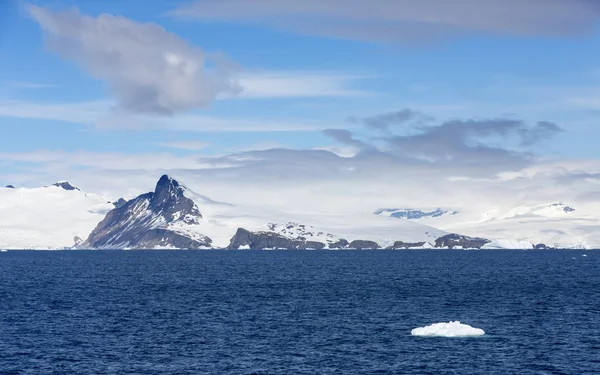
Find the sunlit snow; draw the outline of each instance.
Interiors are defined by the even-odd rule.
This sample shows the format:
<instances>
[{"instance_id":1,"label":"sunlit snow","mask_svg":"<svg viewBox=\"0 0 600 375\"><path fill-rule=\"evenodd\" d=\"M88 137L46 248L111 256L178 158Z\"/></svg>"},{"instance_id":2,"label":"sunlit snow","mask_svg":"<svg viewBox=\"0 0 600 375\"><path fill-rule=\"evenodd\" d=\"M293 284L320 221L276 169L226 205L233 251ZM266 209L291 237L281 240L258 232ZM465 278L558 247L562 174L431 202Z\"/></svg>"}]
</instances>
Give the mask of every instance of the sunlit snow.
<instances>
[{"instance_id":1,"label":"sunlit snow","mask_svg":"<svg viewBox=\"0 0 600 375\"><path fill-rule=\"evenodd\" d=\"M411 331L411 335L415 336L436 337L458 337L481 336L485 334L484 330L460 323L458 320L446 323L436 323L428 326L416 328Z\"/></svg>"}]
</instances>

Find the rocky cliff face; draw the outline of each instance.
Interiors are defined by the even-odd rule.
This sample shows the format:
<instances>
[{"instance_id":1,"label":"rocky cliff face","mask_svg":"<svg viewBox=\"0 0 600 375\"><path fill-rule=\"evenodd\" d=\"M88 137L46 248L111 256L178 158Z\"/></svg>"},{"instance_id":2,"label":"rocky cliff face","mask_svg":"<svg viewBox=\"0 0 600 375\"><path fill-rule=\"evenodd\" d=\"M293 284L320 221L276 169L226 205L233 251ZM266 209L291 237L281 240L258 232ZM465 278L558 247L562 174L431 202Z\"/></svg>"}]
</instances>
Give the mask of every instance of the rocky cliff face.
<instances>
[{"instance_id":1,"label":"rocky cliff face","mask_svg":"<svg viewBox=\"0 0 600 375\"><path fill-rule=\"evenodd\" d=\"M106 215L81 246L91 248L121 248L142 249L165 248L179 248L194 249L211 247L212 240L208 237L193 231L186 230L187 227L198 224L202 216L198 208L193 200L185 196L186 188L170 177L163 175L157 184L154 192L147 193L118 206Z\"/></svg>"},{"instance_id":2,"label":"rocky cliff face","mask_svg":"<svg viewBox=\"0 0 600 375\"><path fill-rule=\"evenodd\" d=\"M242 228L238 228L237 232L232 238L228 247L231 249L251 249L255 250L272 249L295 249L299 250L308 249L313 249L317 250L324 249L351 249L355 250L378 249L382 247L376 242L365 240L354 240L350 243L345 239L333 238L327 235L325 241L306 240L306 236L291 237L271 231L264 231L252 232ZM395 245L402 244L406 245L393 248L419 247L425 244L424 242L416 244L405 243L401 241L397 241ZM285 233L295 232L295 231L288 222L288 229ZM269 224L271 229L275 229L272 224Z\"/></svg>"},{"instance_id":3,"label":"rocky cliff face","mask_svg":"<svg viewBox=\"0 0 600 375\"><path fill-rule=\"evenodd\" d=\"M352 249L363 250L374 249L378 249L381 247L377 243L373 241L359 240L353 240L348 246L348 248Z\"/></svg>"},{"instance_id":4,"label":"rocky cliff face","mask_svg":"<svg viewBox=\"0 0 600 375\"><path fill-rule=\"evenodd\" d=\"M77 190L79 191L80 189L70 184L69 182L65 181L62 181L55 183L51 186L59 187L65 190L70 191Z\"/></svg>"},{"instance_id":5,"label":"rocky cliff face","mask_svg":"<svg viewBox=\"0 0 600 375\"><path fill-rule=\"evenodd\" d=\"M251 232L240 227L232 238L228 248L233 249L253 249L257 250L272 249L315 249L317 250L325 248L325 243L314 241L307 241L288 238L280 234L272 232Z\"/></svg>"},{"instance_id":6,"label":"rocky cliff face","mask_svg":"<svg viewBox=\"0 0 600 375\"><path fill-rule=\"evenodd\" d=\"M435 248L448 248L479 249L492 241L482 238L478 238L455 234L450 234L436 239L435 244Z\"/></svg>"},{"instance_id":7,"label":"rocky cliff face","mask_svg":"<svg viewBox=\"0 0 600 375\"><path fill-rule=\"evenodd\" d=\"M395 243L391 246L387 248L390 249L403 249L420 248L424 247L426 243L424 242L411 242L395 241Z\"/></svg>"}]
</instances>

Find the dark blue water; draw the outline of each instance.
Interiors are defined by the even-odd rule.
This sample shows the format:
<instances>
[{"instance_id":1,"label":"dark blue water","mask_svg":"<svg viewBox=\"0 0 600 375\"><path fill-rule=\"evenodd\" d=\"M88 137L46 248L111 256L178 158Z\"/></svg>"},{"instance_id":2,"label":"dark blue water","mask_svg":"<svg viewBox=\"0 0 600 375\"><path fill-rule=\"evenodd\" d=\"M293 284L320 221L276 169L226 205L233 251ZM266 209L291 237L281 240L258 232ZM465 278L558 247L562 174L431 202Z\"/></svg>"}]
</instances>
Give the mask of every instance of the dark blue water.
<instances>
[{"instance_id":1,"label":"dark blue water","mask_svg":"<svg viewBox=\"0 0 600 375\"><path fill-rule=\"evenodd\" d=\"M0 253L0 374L446 374L600 374L600 252L566 251L263 251L216 251L178 252L174 251L22 252ZM409 335L412 328L455 319L487 331L481 338L423 338Z\"/></svg>"}]
</instances>

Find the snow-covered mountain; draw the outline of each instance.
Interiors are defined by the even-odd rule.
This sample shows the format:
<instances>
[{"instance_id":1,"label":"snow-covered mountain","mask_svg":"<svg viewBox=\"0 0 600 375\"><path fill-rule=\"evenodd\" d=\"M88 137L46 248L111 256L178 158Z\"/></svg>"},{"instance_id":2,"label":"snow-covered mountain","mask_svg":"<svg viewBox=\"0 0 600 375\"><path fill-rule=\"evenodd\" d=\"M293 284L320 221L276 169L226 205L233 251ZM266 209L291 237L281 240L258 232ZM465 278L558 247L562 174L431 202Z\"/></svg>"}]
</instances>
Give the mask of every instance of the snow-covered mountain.
<instances>
[{"instance_id":1,"label":"snow-covered mountain","mask_svg":"<svg viewBox=\"0 0 600 375\"><path fill-rule=\"evenodd\" d=\"M242 249L356 249L379 248L399 249L410 248L521 248L526 249L550 247L561 248L600 248L600 221L597 214L592 210L556 202L521 205L514 207L494 207L479 211L475 208L445 209L380 209L374 213L303 213L270 209L249 203L234 205L215 201L194 191L166 174L160 178L153 191L129 200L111 198L85 192L65 181L34 189L8 187L0 189L0 248L19 249L105 248L124 249L184 248L191 249L225 248Z\"/></svg>"},{"instance_id":2,"label":"snow-covered mountain","mask_svg":"<svg viewBox=\"0 0 600 375\"><path fill-rule=\"evenodd\" d=\"M496 208L487 212L481 217L481 221L445 226L453 230L462 230L462 233L494 239L487 247L516 248L528 248L540 244L556 248L600 248L600 218L593 212L585 212L574 207L560 202L550 202L542 204L527 204L508 209Z\"/></svg>"},{"instance_id":3,"label":"snow-covered mountain","mask_svg":"<svg viewBox=\"0 0 600 375\"><path fill-rule=\"evenodd\" d=\"M164 175L158 182L154 192L141 195L127 202L118 202L115 206L97 226L81 246L85 248L108 248L112 249L123 248L140 249L163 248L187 248L194 249L211 247L212 240L198 231L194 230L202 216L195 201L185 195L187 189L176 181Z\"/></svg>"},{"instance_id":4,"label":"snow-covered mountain","mask_svg":"<svg viewBox=\"0 0 600 375\"><path fill-rule=\"evenodd\" d=\"M570 248L600 248L600 221L598 215L593 212L585 212L562 202L549 202L540 204L525 204L514 207L496 207L482 212L475 209L460 211L446 209L426 210L398 210L384 209L376 211L375 215L383 215L429 225L449 232L490 239L490 243L486 244L487 248L529 249L537 247Z\"/></svg>"},{"instance_id":5,"label":"snow-covered mountain","mask_svg":"<svg viewBox=\"0 0 600 375\"><path fill-rule=\"evenodd\" d=\"M0 188L0 248L7 249L58 249L72 246L77 242L76 238L85 239L96 225L114 206L108 197L83 192L66 181L62 181L49 186L37 188L15 188L10 185L5 188Z\"/></svg>"},{"instance_id":6,"label":"snow-covered mountain","mask_svg":"<svg viewBox=\"0 0 600 375\"><path fill-rule=\"evenodd\" d=\"M341 215L303 214L275 211L249 205L233 205L214 201L197 193L167 175L160 177L154 192L141 195L110 211L80 247L89 248L188 248L192 249L203 248L269 249L274 248L303 249L340 248L370 248L389 247L398 242L406 244L435 244L435 240L448 233L424 225L369 215L358 215L351 220Z\"/></svg>"},{"instance_id":7,"label":"snow-covered mountain","mask_svg":"<svg viewBox=\"0 0 600 375\"><path fill-rule=\"evenodd\" d=\"M408 209L390 208L384 208L376 211L375 212L376 215L386 216L396 218L410 220L430 219L445 216L449 216L458 214L456 210L438 208L431 210Z\"/></svg>"}]
</instances>

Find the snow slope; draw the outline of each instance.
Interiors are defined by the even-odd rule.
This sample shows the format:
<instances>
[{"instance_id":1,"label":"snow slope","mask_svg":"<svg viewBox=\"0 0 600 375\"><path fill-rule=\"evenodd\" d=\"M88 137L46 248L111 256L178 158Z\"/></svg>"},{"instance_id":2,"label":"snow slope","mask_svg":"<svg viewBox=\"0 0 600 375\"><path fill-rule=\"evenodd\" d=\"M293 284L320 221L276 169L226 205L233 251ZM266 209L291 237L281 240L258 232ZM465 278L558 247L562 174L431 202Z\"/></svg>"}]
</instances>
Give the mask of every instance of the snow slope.
<instances>
[{"instance_id":1,"label":"snow slope","mask_svg":"<svg viewBox=\"0 0 600 375\"><path fill-rule=\"evenodd\" d=\"M418 242L422 241L434 243L435 239L448 233L444 231L418 223L409 222L386 217L380 217L367 213L357 214L352 216L330 213L302 213L273 210L251 205L232 205L215 202L193 192L190 188L186 187L185 195L195 201L202 215L197 224L193 225L177 224L180 231L195 232L204 234L213 240L213 246L219 248L226 247L238 228L243 228L253 232L268 231L280 234L291 239L304 237L308 240L326 243L336 242L340 237L350 241L356 239L376 241L382 248L392 245L395 241Z\"/></svg>"},{"instance_id":2,"label":"snow slope","mask_svg":"<svg viewBox=\"0 0 600 375\"><path fill-rule=\"evenodd\" d=\"M57 249L74 246L74 236L85 239L90 232L95 226L114 206L108 197L92 194L87 194L76 188L68 190L61 186L53 186L34 188L0 188L0 248L9 249Z\"/></svg>"},{"instance_id":3,"label":"snow slope","mask_svg":"<svg viewBox=\"0 0 600 375\"><path fill-rule=\"evenodd\" d=\"M561 248L600 248L600 217L595 211L582 209L568 205L562 202L550 202L539 204L525 204L514 207L494 207L483 212L466 208L454 215L441 215L437 217L426 217L410 220L417 223L426 224L454 233L458 233L470 236L487 238L493 241L484 248L530 249L539 244L544 244L550 247Z\"/></svg>"}]
</instances>

